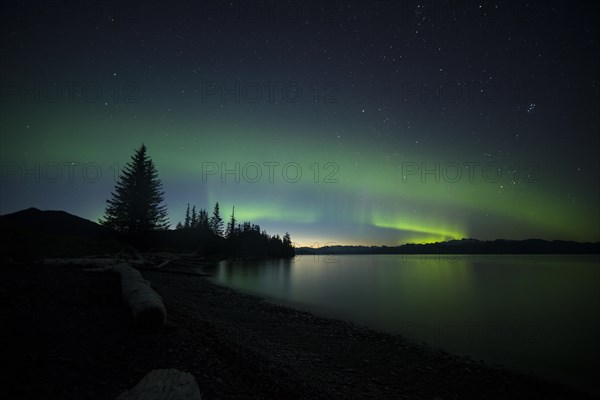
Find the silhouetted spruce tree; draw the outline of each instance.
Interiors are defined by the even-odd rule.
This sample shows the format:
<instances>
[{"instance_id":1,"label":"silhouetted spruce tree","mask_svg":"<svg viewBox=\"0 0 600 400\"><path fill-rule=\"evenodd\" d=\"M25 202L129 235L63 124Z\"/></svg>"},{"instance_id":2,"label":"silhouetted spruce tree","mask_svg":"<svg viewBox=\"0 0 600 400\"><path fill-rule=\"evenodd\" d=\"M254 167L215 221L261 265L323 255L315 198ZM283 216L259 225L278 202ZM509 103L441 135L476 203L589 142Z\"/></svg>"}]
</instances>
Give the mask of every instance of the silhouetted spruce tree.
<instances>
[{"instance_id":1,"label":"silhouetted spruce tree","mask_svg":"<svg viewBox=\"0 0 600 400\"><path fill-rule=\"evenodd\" d=\"M205 209L201 209L199 213L198 214L198 225L199 229L203 230L207 230L209 227L209 220L208 215Z\"/></svg>"},{"instance_id":2,"label":"silhouetted spruce tree","mask_svg":"<svg viewBox=\"0 0 600 400\"><path fill-rule=\"evenodd\" d=\"M229 221L227 225L226 230L225 236L228 240L229 239L235 236L236 230L235 208L233 205L232 209L232 213Z\"/></svg>"},{"instance_id":3,"label":"silhouetted spruce tree","mask_svg":"<svg viewBox=\"0 0 600 400\"><path fill-rule=\"evenodd\" d=\"M195 205L193 205L190 222L190 227L195 229L196 228L198 223L197 218L196 208Z\"/></svg>"},{"instance_id":4,"label":"silhouetted spruce tree","mask_svg":"<svg viewBox=\"0 0 600 400\"><path fill-rule=\"evenodd\" d=\"M210 219L210 228L213 233L217 236L222 236L223 234L223 221L220 215L219 204L217 201L213 210L213 214Z\"/></svg>"},{"instance_id":5,"label":"silhouetted spruce tree","mask_svg":"<svg viewBox=\"0 0 600 400\"><path fill-rule=\"evenodd\" d=\"M191 223L190 216L190 209L189 202L187 205L185 217L184 224L185 229L190 227L190 221Z\"/></svg>"},{"instance_id":6,"label":"silhouetted spruce tree","mask_svg":"<svg viewBox=\"0 0 600 400\"><path fill-rule=\"evenodd\" d=\"M176 225L175 229L178 230L183 229L183 226L181 222L179 221Z\"/></svg>"},{"instance_id":7,"label":"silhouetted spruce tree","mask_svg":"<svg viewBox=\"0 0 600 400\"><path fill-rule=\"evenodd\" d=\"M291 238L288 232L285 232L285 233L282 240L283 242L284 247L292 247Z\"/></svg>"},{"instance_id":8,"label":"silhouetted spruce tree","mask_svg":"<svg viewBox=\"0 0 600 400\"><path fill-rule=\"evenodd\" d=\"M157 171L152 160L148 155L146 146L142 144L125 166L115 187L115 191L111 193L112 198L108 199L104 219L100 221L102 225L120 232L131 234L141 234L153 231L167 229L169 225L167 217L166 206L161 204L164 199L164 194L161 181L159 180Z\"/></svg>"},{"instance_id":9,"label":"silhouetted spruce tree","mask_svg":"<svg viewBox=\"0 0 600 400\"><path fill-rule=\"evenodd\" d=\"M285 233L282 240L282 250L281 252L283 256L286 256L291 257L295 255L295 251L292 243L291 238L288 232L285 232Z\"/></svg>"}]
</instances>

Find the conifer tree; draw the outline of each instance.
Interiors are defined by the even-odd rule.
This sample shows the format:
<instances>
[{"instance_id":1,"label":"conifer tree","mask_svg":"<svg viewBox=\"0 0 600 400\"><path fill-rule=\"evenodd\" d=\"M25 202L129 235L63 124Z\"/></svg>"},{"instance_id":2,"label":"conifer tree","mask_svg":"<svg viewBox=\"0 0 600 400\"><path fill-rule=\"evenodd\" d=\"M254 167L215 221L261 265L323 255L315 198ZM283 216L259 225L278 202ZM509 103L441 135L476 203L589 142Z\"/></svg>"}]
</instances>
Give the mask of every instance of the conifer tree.
<instances>
[{"instance_id":1,"label":"conifer tree","mask_svg":"<svg viewBox=\"0 0 600 400\"><path fill-rule=\"evenodd\" d=\"M116 231L131 234L147 233L151 231L167 229L169 225L166 206L162 204L164 199L164 193L162 189L162 184L158 177L158 173L152 160L148 155L146 146L142 144L125 166L112 194L112 198L108 199L104 219L100 221L103 225Z\"/></svg>"},{"instance_id":2,"label":"conifer tree","mask_svg":"<svg viewBox=\"0 0 600 400\"><path fill-rule=\"evenodd\" d=\"M292 246L291 238L288 232L285 232L285 233L282 240L283 242L283 246L287 248L291 248Z\"/></svg>"},{"instance_id":3,"label":"conifer tree","mask_svg":"<svg viewBox=\"0 0 600 400\"><path fill-rule=\"evenodd\" d=\"M184 227L186 228L190 228L190 221L191 223L190 216L190 209L189 202L187 205L185 217L184 223Z\"/></svg>"},{"instance_id":4,"label":"conifer tree","mask_svg":"<svg viewBox=\"0 0 600 400\"><path fill-rule=\"evenodd\" d=\"M218 236L222 236L223 234L223 221L220 215L219 203L217 202L214 207L213 214L210 219L210 228L213 233Z\"/></svg>"},{"instance_id":5,"label":"conifer tree","mask_svg":"<svg viewBox=\"0 0 600 400\"><path fill-rule=\"evenodd\" d=\"M228 222L225 235L228 239L233 237L234 236L235 236L236 225L235 212L235 208L233 205L232 212L229 222Z\"/></svg>"},{"instance_id":6,"label":"conifer tree","mask_svg":"<svg viewBox=\"0 0 600 400\"><path fill-rule=\"evenodd\" d=\"M190 226L192 228L197 228L198 223L197 218L196 208L194 204L193 206L191 215Z\"/></svg>"},{"instance_id":7,"label":"conifer tree","mask_svg":"<svg viewBox=\"0 0 600 400\"><path fill-rule=\"evenodd\" d=\"M208 215L205 209L201 209L199 213L198 214L198 225L200 229L208 229L209 227L209 220Z\"/></svg>"}]
</instances>

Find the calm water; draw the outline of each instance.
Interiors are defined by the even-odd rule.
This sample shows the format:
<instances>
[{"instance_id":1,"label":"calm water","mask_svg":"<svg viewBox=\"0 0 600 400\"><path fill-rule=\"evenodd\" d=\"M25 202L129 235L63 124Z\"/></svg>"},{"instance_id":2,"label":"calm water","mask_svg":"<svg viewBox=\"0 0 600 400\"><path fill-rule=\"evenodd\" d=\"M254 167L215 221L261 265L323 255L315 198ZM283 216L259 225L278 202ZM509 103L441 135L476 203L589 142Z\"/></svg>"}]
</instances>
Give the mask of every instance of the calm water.
<instances>
[{"instance_id":1,"label":"calm water","mask_svg":"<svg viewBox=\"0 0 600 400\"><path fill-rule=\"evenodd\" d=\"M255 262L221 262L213 273L217 283L323 315L347 320L408 337L459 354L464 354L518 370L552 378L599 392L600 371L598 360L600 353L600 258L596 255L426 255L341 255L337 256L302 256L292 260L275 260Z\"/></svg>"}]
</instances>

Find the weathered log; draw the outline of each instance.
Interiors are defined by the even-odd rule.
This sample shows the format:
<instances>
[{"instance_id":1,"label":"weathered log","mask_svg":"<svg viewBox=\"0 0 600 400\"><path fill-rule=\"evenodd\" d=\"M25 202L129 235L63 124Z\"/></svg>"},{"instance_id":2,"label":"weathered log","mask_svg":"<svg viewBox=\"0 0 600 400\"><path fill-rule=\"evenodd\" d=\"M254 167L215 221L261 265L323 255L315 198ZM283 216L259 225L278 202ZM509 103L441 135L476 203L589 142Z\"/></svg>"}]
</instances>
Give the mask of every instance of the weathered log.
<instances>
[{"instance_id":1,"label":"weathered log","mask_svg":"<svg viewBox=\"0 0 600 400\"><path fill-rule=\"evenodd\" d=\"M134 387L118 396L116 400L201 400L201 395L196 381L192 374L173 369L161 369L159 370L154 370L149 373Z\"/></svg>"},{"instance_id":2,"label":"weathered log","mask_svg":"<svg viewBox=\"0 0 600 400\"><path fill-rule=\"evenodd\" d=\"M166 322L166 311L161 298L151 287L148 281L144 279L140 272L126 263L122 263L111 267L111 270L120 274L121 278L122 295L132 314L135 325L139 327L155 329L161 327Z\"/></svg>"}]
</instances>

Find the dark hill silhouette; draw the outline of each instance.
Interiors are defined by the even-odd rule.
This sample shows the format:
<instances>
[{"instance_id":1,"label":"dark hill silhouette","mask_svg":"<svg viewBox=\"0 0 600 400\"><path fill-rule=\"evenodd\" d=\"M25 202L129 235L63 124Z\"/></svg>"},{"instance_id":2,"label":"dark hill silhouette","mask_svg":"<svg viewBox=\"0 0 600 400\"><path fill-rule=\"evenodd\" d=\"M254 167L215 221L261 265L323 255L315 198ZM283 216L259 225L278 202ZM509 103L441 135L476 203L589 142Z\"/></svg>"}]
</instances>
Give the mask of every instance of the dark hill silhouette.
<instances>
[{"instance_id":1,"label":"dark hill silhouette","mask_svg":"<svg viewBox=\"0 0 600 400\"><path fill-rule=\"evenodd\" d=\"M98 224L89 220L70 214L64 211L58 211L50 210L44 211L33 207L13 213L0 216L0 228L4 234L18 230L30 230L34 233L61 236L76 236L81 238L98 239L104 239L109 237L110 233L105 228Z\"/></svg>"},{"instance_id":2,"label":"dark hill silhouette","mask_svg":"<svg viewBox=\"0 0 600 400\"><path fill-rule=\"evenodd\" d=\"M2 264L11 262L28 263L36 262L47 257L77 257L96 254L115 253L124 249L125 245L116 240L111 232L98 224L83 218L68 213L64 211L45 211L34 208L30 208L13 213L0 216L0 260Z\"/></svg>"}]
</instances>

